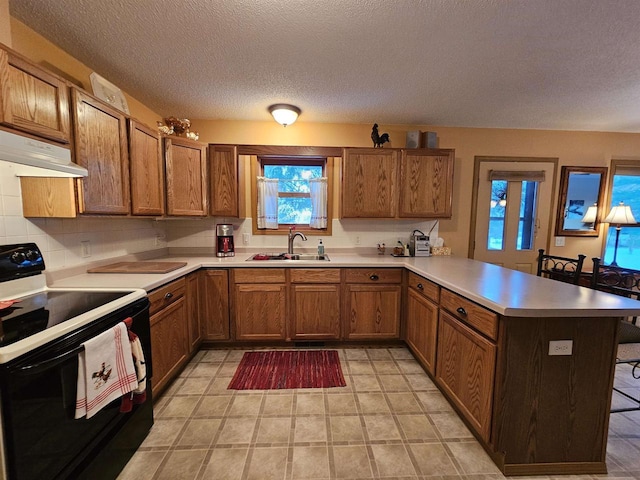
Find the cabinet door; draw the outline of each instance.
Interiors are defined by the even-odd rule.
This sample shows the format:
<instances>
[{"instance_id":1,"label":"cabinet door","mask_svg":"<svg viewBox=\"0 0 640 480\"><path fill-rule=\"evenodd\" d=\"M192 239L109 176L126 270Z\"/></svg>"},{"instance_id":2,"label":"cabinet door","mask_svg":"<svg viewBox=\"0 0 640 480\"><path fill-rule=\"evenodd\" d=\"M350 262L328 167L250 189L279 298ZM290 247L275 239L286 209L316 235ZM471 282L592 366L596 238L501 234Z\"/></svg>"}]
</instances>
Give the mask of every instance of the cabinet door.
<instances>
[{"instance_id":1,"label":"cabinet door","mask_svg":"<svg viewBox=\"0 0 640 480\"><path fill-rule=\"evenodd\" d=\"M188 341L190 354L197 350L202 339L202 330L201 326L199 284L200 272L194 272L186 276L185 282L186 312L186 319L188 326Z\"/></svg>"},{"instance_id":2,"label":"cabinet door","mask_svg":"<svg viewBox=\"0 0 640 480\"><path fill-rule=\"evenodd\" d=\"M399 217L450 218L452 213L452 198L454 151L450 150L403 150L401 156L401 168Z\"/></svg>"},{"instance_id":3,"label":"cabinet door","mask_svg":"<svg viewBox=\"0 0 640 480\"><path fill-rule=\"evenodd\" d=\"M185 317L186 305L184 296L150 318L151 330L151 342L153 366L152 391L154 396L166 386L186 361L188 354L188 332Z\"/></svg>"},{"instance_id":4,"label":"cabinet door","mask_svg":"<svg viewBox=\"0 0 640 480\"><path fill-rule=\"evenodd\" d=\"M0 49L0 123L9 127L24 131L43 138L66 144L70 144L70 115L69 88L65 81L29 62L14 52Z\"/></svg>"},{"instance_id":5,"label":"cabinet door","mask_svg":"<svg viewBox=\"0 0 640 480\"><path fill-rule=\"evenodd\" d=\"M131 179L131 210L133 215L163 215L165 211L165 187L164 164L162 156L161 138L158 132L134 120L129 120L129 144Z\"/></svg>"},{"instance_id":6,"label":"cabinet door","mask_svg":"<svg viewBox=\"0 0 640 480\"><path fill-rule=\"evenodd\" d=\"M340 339L340 284L306 284L304 285L291 285L291 310L292 314L290 335L292 339Z\"/></svg>"},{"instance_id":7,"label":"cabinet door","mask_svg":"<svg viewBox=\"0 0 640 480\"><path fill-rule=\"evenodd\" d=\"M210 214L213 216L239 217L238 177L238 166L237 147L230 145L209 145L210 199Z\"/></svg>"},{"instance_id":8,"label":"cabinet door","mask_svg":"<svg viewBox=\"0 0 640 480\"><path fill-rule=\"evenodd\" d=\"M408 289L407 302L406 337L406 342L414 353L431 374L435 374L435 370L438 320L438 306L412 289Z\"/></svg>"},{"instance_id":9,"label":"cabinet door","mask_svg":"<svg viewBox=\"0 0 640 480\"><path fill-rule=\"evenodd\" d=\"M374 149L345 149L342 163L341 218L355 217L392 218L396 216L396 185L398 152L394 150Z\"/></svg>"},{"instance_id":10,"label":"cabinet door","mask_svg":"<svg viewBox=\"0 0 640 480\"><path fill-rule=\"evenodd\" d=\"M79 180L80 199L80 211L84 213L107 214L128 214L130 209L129 162L126 123L125 115L100 101L73 88L72 95L75 112L74 132L75 136L75 162L88 169L88 176Z\"/></svg>"},{"instance_id":11,"label":"cabinet door","mask_svg":"<svg viewBox=\"0 0 640 480\"><path fill-rule=\"evenodd\" d=\"M167 214L178 216L206 216L208 210L206 164L206 146L190 140L181 138L165 138L165 151L167 198Z\"/></svg>"},{"instance_id":12,"label":"cabinet door","mask_svg":"<svg viewBox=\"0 0 640 480\"><path fill-rule=\"evenodd\" d=\"M488 442L490 437L492 402L494 387L494 380L497 346L444 311L440 309L436 373L436 379L443 390L458 407L462 413L475 429L482 439Z\"/></svg>"},{"instance_id":13,"label":"cabinet door","mask_svg":"<svg viewBox=\"0 0 640 480\"><path fill-rule=\"evenodd\" d=\"M235 324L237 340L285 340L286 303L286 286L281 284L236 284L235 289Z\"/></svg>"},{"instance_id":14,"label":"cabinet door","mask_svg":"<svg viewBox=\"0 0 640 480\"><path fill-rule=\"evenodd\" d=\"M397 285L346 285L346 315L344 319L348 319L346 338L355 340L366 339L387 339L399 337L399 326L401 294L401 286Z\"/></svg>"},{"instance_id":15,"label":"cabinet door","mask_svg":"<svg viewBox=\"0 0 640 480\"><path fill-rule=\"evenodd\" d=\"M230 338L229 327L229 306L228 273L226 270L213 270L207 269L200 272L200 300L201 310L203 339L208 340L226 340Z\"/></svg>"}]
</instances>

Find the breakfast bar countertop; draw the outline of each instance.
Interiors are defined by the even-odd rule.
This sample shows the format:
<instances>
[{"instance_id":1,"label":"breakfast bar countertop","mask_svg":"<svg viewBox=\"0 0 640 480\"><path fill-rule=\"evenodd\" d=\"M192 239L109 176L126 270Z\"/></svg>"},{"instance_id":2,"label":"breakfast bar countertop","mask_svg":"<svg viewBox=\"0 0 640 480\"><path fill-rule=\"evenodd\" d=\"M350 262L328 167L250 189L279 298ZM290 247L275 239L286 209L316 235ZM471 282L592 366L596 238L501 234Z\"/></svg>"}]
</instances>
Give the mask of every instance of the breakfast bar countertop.
<instances>
[{"instance_id":1,"label":"breakfast bar countertop","mask_svg":"<svg viewBox=\"0 0 640 480\"><path fill-rule=\"evenodd\" d=\"M211 255L171 255L153 259L154 261L173 262L186 262L185 266L166 273L79 273L68 276L56 274L50 286L58 288L73 287L121 287L144 288L147 292L200 268L384 268L396 267L405 268L502 315L516 317L604 317L640 315L640 301L560 282L470 259L452 256L410 257L394 257L390 255L327 252L331 261L305 260L293 261L287 260L247 261L254 254L244 252L232 257L221 258Z\"/></svg>"}]
</instances>

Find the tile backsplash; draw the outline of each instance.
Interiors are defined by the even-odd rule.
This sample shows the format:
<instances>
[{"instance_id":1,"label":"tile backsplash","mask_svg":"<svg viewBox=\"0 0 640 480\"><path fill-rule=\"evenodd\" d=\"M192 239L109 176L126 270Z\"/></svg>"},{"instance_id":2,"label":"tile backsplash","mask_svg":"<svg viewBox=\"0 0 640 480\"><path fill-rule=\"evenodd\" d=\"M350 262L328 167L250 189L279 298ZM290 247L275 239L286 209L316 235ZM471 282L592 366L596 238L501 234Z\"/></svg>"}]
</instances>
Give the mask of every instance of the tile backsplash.
<instances>
[{"instance_id":1,"label":"tile backsplash","mask_svg":"<svg viewBox=\"0 0 640 480\"><path fill-rule=\"evenodd\" d=\"M55 270L77 266L115 257L167 247L166 224L149 219L85 217L66 219L23 218L22 213L22 204L19 178L14 175L10 165L0 160L0 245L27 242L35 242L43 253L47 270Z\"/></svg>"},{"instance_id":2,"label":"tile backsplash","mask_svg":"<svg viewBox=\"0 0 640 480\"><path fill-rule=\"evenodd\" d=\"M216 218L163 220L108 217L84 217L65 219L23 218L20 182L11 169L10 164L0 161L0 245L35 241L43 253L48 270L56 270L78 266L116 257L170 247L185 248L191 247L215 249L215 227L217 223L233 223L236 248L264 249L271 251L282 251L286 249L286 237L271 235L252 235L251 219L236 219ZM309 236L308 242L302 242L298 239L295 244L298 251L315 251L320 237L328 254L332 249L357 248L370 249L373 253L378 243L385 243L389 253L398 240L407 243L412 230L418 229L427 234L436 221L352 219L333 220L331 236ZM432 238L437 238L437 223L431 234ZM248 243L243 242L246 234Z\"/></svg>"}]
</instances>

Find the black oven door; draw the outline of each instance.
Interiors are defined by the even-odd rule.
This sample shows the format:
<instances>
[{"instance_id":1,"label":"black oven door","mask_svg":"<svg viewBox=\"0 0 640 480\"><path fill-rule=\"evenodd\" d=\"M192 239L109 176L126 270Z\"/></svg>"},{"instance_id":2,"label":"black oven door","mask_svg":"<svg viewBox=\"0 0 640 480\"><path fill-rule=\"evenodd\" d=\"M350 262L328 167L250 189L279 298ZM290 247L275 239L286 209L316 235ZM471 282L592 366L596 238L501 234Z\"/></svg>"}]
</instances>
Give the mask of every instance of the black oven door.
<instances>
[{"instance_id":1,"label":"black oven door","mask_svg":"<svg viewBox=\"0 0 640 480\"><path fill-rule=\"evenodd\" d=\"M91 478L116 478L110 471L117 462L115 458L107 459L103 465L102 473L93 464L98 456L104 456L107 444L117 444L119 449L130 440L129 457L145 437L153 422L150 389L147 389L148 398L144 404L137 406L129 413L120 413L120 400L113 401L90 419L74 419L78 361L77 355L82 343L130 316L134 318L132 329L140 337L147 365L151 366L149 334L148 300L127 308L93 323L89 326L43 347L4 366L2 370L2 415L7 467L10 479L15 480L77 478L85 476L81 473L88 468L99 474L91 474ZM140 432L137 438L122 439L118 434L124 428ZM129 425L133 420L142 424L134 426Z\"/></svg>"}]
</instances>

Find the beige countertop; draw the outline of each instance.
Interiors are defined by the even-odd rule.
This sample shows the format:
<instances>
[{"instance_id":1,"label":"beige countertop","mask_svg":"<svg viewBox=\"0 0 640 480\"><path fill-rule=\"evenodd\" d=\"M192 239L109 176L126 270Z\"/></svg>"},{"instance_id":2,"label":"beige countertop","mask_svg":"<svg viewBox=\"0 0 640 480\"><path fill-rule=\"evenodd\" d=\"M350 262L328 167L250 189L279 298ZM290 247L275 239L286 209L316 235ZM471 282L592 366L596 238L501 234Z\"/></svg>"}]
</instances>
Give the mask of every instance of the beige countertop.
<instances>
[{"instance_id":1,"label":"beige countertop","mask_svg":"<svg viewBox=\"0 0 640 480\"><path fill-rule=\"evenodd\" d=\"M142 288L148 292L168 282L201 268L272 268L289 267L307 268L311 267L334 268L374 268L403 267L502 315L518 317L603 317L640 315L640 302L623 297L609 294L532 275L465 258L450 256L412 257L398 257L349 253L328 253L331 261L247 261L252 253L237 253L235 257L219 258L212 255L168 255L154 260L177 262L187 262L186 266L164 274L83 273L54 280L49 286L57 288L75 287L126 288Z\"/></svg>"}]
</instances>

